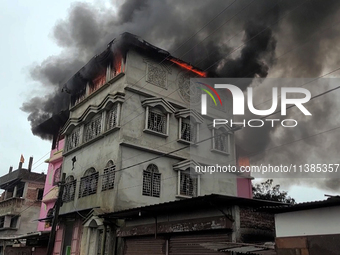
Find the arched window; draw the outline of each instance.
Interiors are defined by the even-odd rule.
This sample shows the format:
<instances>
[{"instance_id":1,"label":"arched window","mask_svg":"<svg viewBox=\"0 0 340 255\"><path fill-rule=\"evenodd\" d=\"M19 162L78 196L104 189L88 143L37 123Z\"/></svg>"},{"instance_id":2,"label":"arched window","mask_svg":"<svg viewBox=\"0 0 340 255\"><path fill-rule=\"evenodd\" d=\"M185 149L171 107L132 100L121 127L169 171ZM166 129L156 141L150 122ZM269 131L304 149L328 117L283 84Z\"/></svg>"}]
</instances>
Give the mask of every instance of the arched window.
<instances>
[{"instance_id":1,"label":"arched window","mask_svg":"<svg viewBox=\"0 0 340 255\"><path fill-rule=\"evenodd\" d=\"M112 160L110 160L106 165L105 169L104 167L104 172L102 182L102 191L103 191L115 188L114 187L115 175L115 166Z\"/></svg>"},{"instance_id":2,"label":"arched window","mask_svg":"<svg viewBox=\"0 0 340 255\"><path fill-rule=\"evenodd\" d=\"M161 175L158 170L158 167L154 164L150 164L143 172L143 186L142 195L148 196L159 197L160 197L161 181Z\"/></svg>"},{"instance_id":3,"label":"arched window","mask_svg":"<svg viewBox=\"0 0 340 255\"><path fill-rule=\"evenodd\" d=\"M98 180L99 175L94 168L90 168L84 172L84 177L82 177L80 181L79 196L78 195L79 198L94 194L95 194L97 190Z\"/></svg>"},{"instance_id":4,"label":"arched window","mask_svg":"<svg viewBox=\"0 0 340 255\"><path fill-rule=\"evenodd\" d=\"M74 200L76 187L76 181L72 175L71 175L67 177L65 181L65 185L62 199L65 203L66 202Z\"/></svg>"},{"instance_id":5,"label":"arched window","mask_svg":"<svg viewBox=\"0 0 340 255\"><path fill-rule=\"evenodd\" d=\"M192 177L190 174L190 172L191 168L188 168L184 171L180 171L180 195L193 197L197 196L197 179ZM191 172L194 172L193 168Z\"/></svg>"}]
</instances>

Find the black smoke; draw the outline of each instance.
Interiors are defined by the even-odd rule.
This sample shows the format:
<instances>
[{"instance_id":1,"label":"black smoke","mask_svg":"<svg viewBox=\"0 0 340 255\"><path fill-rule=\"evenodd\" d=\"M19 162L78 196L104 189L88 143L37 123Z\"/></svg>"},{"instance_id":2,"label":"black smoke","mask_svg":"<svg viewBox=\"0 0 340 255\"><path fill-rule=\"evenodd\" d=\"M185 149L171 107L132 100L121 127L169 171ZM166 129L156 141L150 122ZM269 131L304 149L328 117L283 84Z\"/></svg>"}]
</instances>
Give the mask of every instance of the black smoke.
<instances>
[{"instance_id":1,"label":"black smoke","mask_svg":"<svg viewBox=\"0 0 340 255\"><path fill-rule=\"evenodd\" d=\"M91 59L105 50L108 43L126 31L138 35L143 39L200 68L209 72L211 76L242 78L267 77L317 77L326 70L340 64L338 56L339 27L330 25L336 24L339 12L340 2L336 0L323 1L319 0L289 0L283 1L261 0L251 1L200 0L170 1L127 0L118 5L115 1L109 8L88 3L76 3L72 5L66 19L58 21L52 32L55 42L63 49L59 55L47 57L40 65L32 66L30 73L31 78L40 83L42 87L51 91L48 95L27 99L21 109L29 114L28 119L31 123L32 129L54 114L68 108L71 97L66 93L61 92L65 84ZM240 140L251 152L255 150L262 151L275 141L287 140L287 135L275 129L267 129L259 131L244 131ZM331 111L326 112L316 104L312 104L313 117L324 121L323 125L328 126L330 119ZM294 138L320 130L320 126L302 122L294 134ZM256 89L260 98L266 96L270 98L269 92L258 85ZM289 159L294 149L282 152L279 159ZM251 79L240 83L240 87L244 90L251 84ZM334 109L336 100L327 102L327 109ZM79 88L75 82L72 90L82 89L83 83L79 82ZM267 157L265 152L255 160L259 161ZM41 137L46 138L44 133L34 132ZM214 17L227 7L217 18ZM314 143L305 146L315 147Z\"/></svg>"},{"instance_id":2,"label":"black smoke","mask_svg":"<svg viewBox=\"0 0 340 255\"><path fill-rule=\"evenodd\" d=\"M240 77L251 71L250 77L257 75L265 77L269 68L264 57L275 55L275 38L270 28L249 41L252 37L263 30L266 22L278 17L278 7L268 1L250 5L247 1L234 2L216 1L187 1L183 2L163 1L126 1L119 7L117 13L111 8L103 9L87 3L79 3L73 4L67 18L58 22L53 30L53 36L56 42L64 50L60 55L48 57L41 65L33 66L30 73L32 79L39 82L51 91L49 95L29 99L22 105L22 110L28 113L32 128L38 125L52 115L66 109L69 105L70 96L66 93L62 93L62 87L95 55L101 53L112 39L127 31L137 35L155 45L169 51L175 56L183 59L208 71L213 74ZM234 33L241 32L238 37L244 44L241 55L236 59L228 55L232 49L227 41L231 44L234 40L230 40ZM85 83L81 81L84 75L80 75L72 85L74 90L82 91ZM226 7L228 7L219 17L209 24L199 33L188 41L188 37L204 26ZM259 17L269 8L271 12L267 18ZM243 8L245 10L238 15L233 14ZM35 132L35 134L45 138L44 134L40 134ZM242 30L245 34L242 40ZM245 70L243 64L248 64ZM228 68L233 66L232 72ZM218 30L215 29L224 23ZM258 19L257 24L253 23Z\"/></svg>"}]
</instances>

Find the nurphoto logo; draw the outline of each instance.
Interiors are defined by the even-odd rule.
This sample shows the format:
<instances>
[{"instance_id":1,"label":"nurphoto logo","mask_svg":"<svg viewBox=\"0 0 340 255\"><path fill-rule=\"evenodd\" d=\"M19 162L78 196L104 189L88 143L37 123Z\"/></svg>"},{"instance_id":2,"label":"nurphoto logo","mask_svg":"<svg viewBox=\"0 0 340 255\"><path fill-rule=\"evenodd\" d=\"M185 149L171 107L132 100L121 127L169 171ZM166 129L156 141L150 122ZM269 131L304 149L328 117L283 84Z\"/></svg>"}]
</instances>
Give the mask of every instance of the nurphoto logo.
<instances>
[{"instance_id":1,"label":"nurphoto logo","mask_svg":"<svg viewBox=\"0 0 340 255\"><path fill-rule=\"evenodd\" d=\"M196 82L207 87L205 88L199 87L202 91L208 93L201 95L201 115L207 115L207 94L212 98L215 105L217 105L215 97L207 88L213 92L218 99L222 107L222 102L221 98L215 89L226 89L230 91L233 99L233 115L245 115L245 97L243 91L237 86L229 84L215 84L214 88L207 84L200 82ZM296 87L281 87L281 116L285 116L287 111L287 105L295 105L304 115L308 116L312 115L303 104L307 103L311 99L311 95L310 91L304 88ZM242 124L245 127L247 123L249 127L262 127L266 121L271 123L273 128L275 122L281 122L282 127L294 127L299 123L294 119L266 119L263 118L259 119L251 119L246 121L245 119L241 122L236 122L232 120L222 119L213 119L213 126L219 125L230 124L230 126ZM247 87L247 102L248 110L253 114L259 116L267 116L276 113L279 99L277 86L272 88L272 104L270 108L265 110L259 110L254 107L253 96L253 87ZM305 96L301 98L288 98L288 93L302 94Z\"/></svg>"}]
</instances>

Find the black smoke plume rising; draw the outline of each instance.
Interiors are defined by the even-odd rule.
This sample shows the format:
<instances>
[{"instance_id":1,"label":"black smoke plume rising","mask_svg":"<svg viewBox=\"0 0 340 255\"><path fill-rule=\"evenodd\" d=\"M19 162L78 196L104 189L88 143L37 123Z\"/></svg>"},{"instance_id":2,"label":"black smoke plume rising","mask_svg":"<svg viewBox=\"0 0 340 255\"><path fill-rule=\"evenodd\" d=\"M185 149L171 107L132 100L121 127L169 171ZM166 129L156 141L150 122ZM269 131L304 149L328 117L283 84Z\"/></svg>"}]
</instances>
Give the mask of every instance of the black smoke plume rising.
<instances>
[{"instance_id":1,"label":"black smoke plume rising","mask_svg":"<svg viewBox=\"0 0 340 255\"><path fill-rule=\"evenodd\" d=\"M28 113L34 134L47 139L45 134L33 129L52 115L67 108L70 100L68 94L60 92L65 83L95 55L101 53L110 41L124 32L130 32L155 45L168 51L173 55L201 68L213 75L241 78L267 77L317 77L324 71L340 63L338 56L338 27L327 28L330 24L335 23L339 12L340 1L334 0L325 1L319 0L302 1L290 0L284 1L260 0L252 1L198 0L172 1L128 0L118 4L114 1L110 8L87 3L73 3L66 19L58 22L53 30L53 36L56 42L63 50L60 55L49 57L39 65L32 67L30 72L31 78L52 92L48 95L29 99L22 105L22 110ZM251 151L264 150L272 143L274 136L279 141L288 137L279 130L273 129L264 129L260 131L252 130L244 130L240 142ZM312 104L313 119L323 118L325 127L330 120L330 110L326 113L316 104ZM297 137L304 133L312 133L319 130L320 126L304 123L293 135ZM293 150L284 150L278 160L289 159ZM270 94L259 85L256 89L260 91L257 95L265 95L270 98ZM239 84L243 91L250 85L251 80ZM335 106L335 101L329 101L327 106L328 110ZM211 22L210 21L227 6L230 7ZM195 34L201 27L205 28L188 41L189 36ZM258 161L267 157L263 154L256 159ZM291 52L281 57L287 50ZM308 146L305 142L298 146Z\"/></svg>"}]
</instances>

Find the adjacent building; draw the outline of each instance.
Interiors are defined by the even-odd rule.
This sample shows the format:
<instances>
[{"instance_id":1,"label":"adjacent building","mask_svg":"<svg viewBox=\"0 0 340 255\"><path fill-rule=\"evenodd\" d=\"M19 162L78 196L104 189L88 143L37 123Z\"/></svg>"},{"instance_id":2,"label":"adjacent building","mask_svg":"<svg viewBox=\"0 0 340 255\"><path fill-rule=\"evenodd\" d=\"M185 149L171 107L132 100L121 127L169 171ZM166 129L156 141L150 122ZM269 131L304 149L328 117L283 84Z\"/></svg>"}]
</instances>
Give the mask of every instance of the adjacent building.
<instances>
[{"instance_id":1,"label":"adjacent building","mask_svg":"<svg viewBox=\"0 0 340 255\"><path fill-rule=\"evenodd\" d=\"M54 215L54 206L58 196L59 189L58 184L60 183L61 179L62 154L64 145L64 139L60 139L62 140L58 140L54 148L52 148L49 159L48 158L45 162L49 164L47 173L46 180L44 187L44 191L39 218L39 221L37 231L50 231L51 229L52 220Z\"/></svg>"},{"instance_id":2,"label":"adjacent building","mask_svg":"<svg viewBox=\"0 0 340 255\"><path fill-rule=\"evenodd\" d=\"M340 209L340 196L332 196L325 200L301 203L291 206L284 206L275 208L270 212L275 213L276 245L278 255L284 255L288 254L293 255L317 255L324 254L331 255L339 254L340 246L340 231L339 227L340 223L339 217Z\"/></svg>"},{"instance_id":3,"label":"adjacent building","mask_svg":"<svg viewBox=\"0 0 340 255\"><path fill-rule=\"evenodd\" d=\"M201 254L217 254L235 252L243 252L247 254L260 254L275 255L274 246L275 231L273 214L269 213L264 209L258 210L263 207L278 205L274 202L213 194L195 197L187 200L177 200L161 204L139 207L101 215L109 225L119 219L124 220L124 224L119 227L116 232L118 239L115 249L116 254L126 255L145 254L163 255L168 254L178 255ZM270 241L272 247L263 246ZM255 247L250 244L259 245Z\"/></svg>"},{"instance_id":4,"label":"adjacent building","mask_svg":"<svg viewBox=\"0 0 340 255\"><path fill-rule=\"evenodd\" d=\"M0 188L5 191L1 194L0 203L0 254L10 254L15 251L15 254L31 254L32 247L27 247L25 236L29 233L35 232L37 229L37 216L39 214L44 192L44 186L46 175L43 173L37 173L30 171L32 170L33 158L31 157L29 161L28 168L23 168L20 161L18 169L14 170L10 167L8 174L4 175L0 177Z\"/></svg>"}]
</instances>

